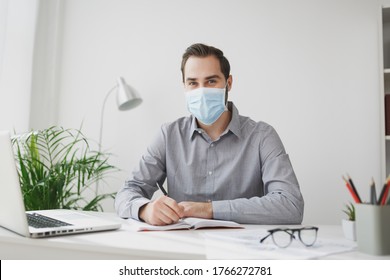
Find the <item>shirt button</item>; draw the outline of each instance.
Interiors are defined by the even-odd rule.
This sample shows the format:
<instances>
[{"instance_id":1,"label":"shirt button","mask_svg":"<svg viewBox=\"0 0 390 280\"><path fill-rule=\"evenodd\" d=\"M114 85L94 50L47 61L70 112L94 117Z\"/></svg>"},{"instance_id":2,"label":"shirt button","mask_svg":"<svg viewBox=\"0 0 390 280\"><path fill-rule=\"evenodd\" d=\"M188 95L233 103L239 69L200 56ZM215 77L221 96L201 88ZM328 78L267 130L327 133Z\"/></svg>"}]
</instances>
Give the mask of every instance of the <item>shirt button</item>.
<instances>
[{"instance_id":1,"label":"shirt button","mask_svg":"<svg viewBox=\"0 0 390 280\"><path fill-rule=\"evenodd\" d=\"M214 147L214 144L209 145L212 147Z\"/></svg>"},{"instance_id":2,"label":"shirt button","mask_svg":"<svg viewBox=\"0 0 390 280\"><path fill-rule=\"evenodd\" d=\"M209 171L208 174L211 175L214 173L211 171Z\"/></svg>"}]
</instances>

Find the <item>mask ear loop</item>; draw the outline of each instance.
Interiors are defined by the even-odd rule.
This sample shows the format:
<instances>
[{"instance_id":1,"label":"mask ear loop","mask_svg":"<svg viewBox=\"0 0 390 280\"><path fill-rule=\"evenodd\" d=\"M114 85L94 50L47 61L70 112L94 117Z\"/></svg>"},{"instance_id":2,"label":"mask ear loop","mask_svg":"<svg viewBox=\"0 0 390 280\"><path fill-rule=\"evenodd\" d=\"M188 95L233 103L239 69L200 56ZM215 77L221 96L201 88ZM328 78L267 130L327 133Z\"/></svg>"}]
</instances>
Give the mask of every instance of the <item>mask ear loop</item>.
<instances>
[{"instance_id":1,"label":"mask ear loop","mask_svg":"<svg viewBox=\"0 0 390 280\"><path fill-rule=\"evenodd\" d=\"M225 103L224 101L225 105L225 111L228 111L228 83L226 83L225 88Z\"/></svg>"}]
</instances>

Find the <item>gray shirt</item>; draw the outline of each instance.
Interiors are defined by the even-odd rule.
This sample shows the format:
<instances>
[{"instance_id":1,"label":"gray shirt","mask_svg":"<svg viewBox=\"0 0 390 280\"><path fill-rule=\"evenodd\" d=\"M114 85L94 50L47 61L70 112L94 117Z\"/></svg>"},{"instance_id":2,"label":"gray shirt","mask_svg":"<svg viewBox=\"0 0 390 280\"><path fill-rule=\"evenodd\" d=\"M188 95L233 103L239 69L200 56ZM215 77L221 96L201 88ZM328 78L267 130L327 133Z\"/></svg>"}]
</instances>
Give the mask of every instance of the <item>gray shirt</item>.
<instances>
[{"instance_id":1,"label":"gray shirt","mask_svg":"<svg viewBox=\"0 0 390 280\"><path fill-rule=\"evenodd\" d=\"M229 109L232 113L232 118L227 128L220 138L214 141L197 125L196 119L192 116L181 118L171 123L164 124L155 139L142 157L137 167L116 196L115 207L119 217L139 219L138 213L141 206L149 202L153 194L157 190L156 181L162 184L167 178L168 195L178 202L183 201L212 202L213 214L214 219L231 220L241 223L266 224L297 224L302 222L304 204L299 185L288 156L279 137L274 128L263 122L256 122L247 117L241 116L233 103L229 102Z\"/></svg>"}]
</instances>

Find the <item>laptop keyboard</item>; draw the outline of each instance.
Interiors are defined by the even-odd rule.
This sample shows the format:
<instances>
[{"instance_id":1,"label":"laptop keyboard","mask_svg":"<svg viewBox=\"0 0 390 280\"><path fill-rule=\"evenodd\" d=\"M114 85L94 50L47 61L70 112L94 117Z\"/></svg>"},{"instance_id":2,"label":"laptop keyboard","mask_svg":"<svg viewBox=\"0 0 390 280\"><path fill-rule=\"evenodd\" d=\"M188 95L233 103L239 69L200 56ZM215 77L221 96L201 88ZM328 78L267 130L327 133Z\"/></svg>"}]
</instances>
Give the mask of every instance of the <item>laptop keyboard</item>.
<instances>
[{"instance_id":1,"label":"laptop keyboard","mask_svg":"<svg viewBox=\"0 0 390 280\"><path fill-rule=\"evenodd\" d=\"M35 228L45 228L58 227L72 225L59 220L58 220L45 216L35 213L26 213L29 226L31 226Z\"/></svg>"}]
</instances>

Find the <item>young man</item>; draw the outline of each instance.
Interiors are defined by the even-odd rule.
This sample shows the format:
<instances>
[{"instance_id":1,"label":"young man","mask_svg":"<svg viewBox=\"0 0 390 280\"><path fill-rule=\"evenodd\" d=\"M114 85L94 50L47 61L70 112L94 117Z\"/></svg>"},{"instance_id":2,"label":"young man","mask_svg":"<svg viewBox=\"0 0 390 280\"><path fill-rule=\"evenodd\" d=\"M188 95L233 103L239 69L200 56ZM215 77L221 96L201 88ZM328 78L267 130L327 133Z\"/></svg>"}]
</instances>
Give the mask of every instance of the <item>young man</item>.
<instances>
[{"instance_id":1,"label":"young man","mask_svg":"<svg viewBox=\"0 0 390 280\"><path fill-rule=\"evenodd\" d=\"M229 63L220 49L201 44L194 44L187 49L183 56L181 68L188 109L191 115L163 125L157 138L149 147L130 177L116 196L115 205L118 215L124 218L139 219L154 225L162 225L174 223L184 217L210 218L235 221L241 223L268 224L297 224L302 222L304 204L297 180L288 156L276 131L269 125L263 122L256 122L247 117L241 116L232 102L228 102L228 94L232 86ZM158 190L158 184L162 185L167 178L168 195L151 200L154 192Z\"/></svg>"}]
</instances>

